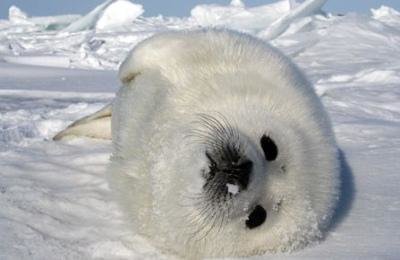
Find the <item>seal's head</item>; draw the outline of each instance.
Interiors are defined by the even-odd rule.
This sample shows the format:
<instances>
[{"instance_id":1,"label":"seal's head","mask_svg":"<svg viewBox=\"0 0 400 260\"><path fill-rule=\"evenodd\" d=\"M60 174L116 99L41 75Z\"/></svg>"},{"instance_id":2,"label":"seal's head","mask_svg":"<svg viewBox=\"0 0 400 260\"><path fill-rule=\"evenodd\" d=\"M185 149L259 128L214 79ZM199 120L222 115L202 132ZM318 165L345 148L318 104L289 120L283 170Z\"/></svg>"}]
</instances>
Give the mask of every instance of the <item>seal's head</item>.
<instances>
[{"instance_id":1,"label":"seal's head","mask_svg":"<svg viewBox=\"0 0 400 260\"><path fill-rule=\"evenodd\" d=\"M158 247L189 258L209 256L241 256L297 249L319 238L332 213L337 198L338 168L335 143L329 122L322 106L309 83L295 66L277 50L249 36L228 31L207 30L191 32L168 33L153 37L138 45L131 53L121 67L120 74L125 86L121 88L114 103L112 119L113 143L114 150L109 172L110 183L135 231L145 236Z\"/></svg>"},{"instance_id":2,"label":"seal's head","mask_svg":"<svg viewBox=\"0 0 400 260\"><path fill-rule=\"evenodd\" d=\"M268 216L267 205L262 205L261 201L263 196L263 185L265 187L267 162L276 160L278 153L278 149L275 143L270 137L265 134L262 135L258 143L260 149L257 149L257 143L252 143L248 136L240 132L236 127L231 125L228 120L220 116L221 119L208 115L200 115L200 125L204 129L199 131L196 129L193 135L203 141L206 166L200 170L202 179L202 186L197 199L197 203L193 203L195 210L200 213L207 223L211 223L211 225L201 226L201 230L196 230L196 236L202 236L204 232L211 232L208 229L217 223L221 223L219 229L224 229L228 222L234 222L236 218L241 221L241 230L254 229L264 224Z\"/></svg>"},{"instance_id":3,"label":"seal's head","mask_svg":"<svg viewBox=\"0 0 400 260\"><path fill-rule=\"evenodd\" d=\"M199 115L198 128L193 130L193 137L197 137L202 142L204 154L206 158L206 167L201 169L202 187L199 193L199 203L195 205L207 210L205 212L204 218L221 218L227 221L233 218L241 217L246 219L241 223L249 229L255 228L263 224L266 220L268 215L265 206L257 204L262 194L266 179L266 172L267 162L276 160L278 153L278 149L275 143L268 135L264 134L260 137L258 144L261 149L257 149L257 143L252 142L249 137L242 133L225 118L221 115L216 117L207 114Z\"/></svg>"}]
</instances>

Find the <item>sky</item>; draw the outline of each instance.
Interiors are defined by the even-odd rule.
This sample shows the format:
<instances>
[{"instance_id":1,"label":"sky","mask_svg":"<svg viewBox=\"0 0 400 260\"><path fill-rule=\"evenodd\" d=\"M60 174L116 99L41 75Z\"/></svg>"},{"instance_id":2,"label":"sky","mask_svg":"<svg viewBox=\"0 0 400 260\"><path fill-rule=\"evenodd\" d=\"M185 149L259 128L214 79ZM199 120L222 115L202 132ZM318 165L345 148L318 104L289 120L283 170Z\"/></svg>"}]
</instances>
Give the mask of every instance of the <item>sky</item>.
<instances>
[{"instance_id":1,"label":"sky","mask_svg":"<svg viewBox=\"0 0 400 260\"><path fill-rule=\"evenodd\" d=\"M16 5L31 16L40 16L62 14L85 14L98 5L106 0L0 0L0 19L6 19L8 16L8 8L12 5ZM203 0L199 1L191 0L130 0L133 2L139 3L143 5L145 10L145 16L155 16L159 14L166 16L189 16L193 6L200 4L209 4L211 3L226 4L230 3L230 0ZM386 5L394 8L400 11L400 0L329 0L325 6L324 10L335 13L343 13L352 12L367 13L370 8L376 8L382 5ZM273 2L275 0L244 0L246 6L255 6Z\"/></svg>"}]
</instances>

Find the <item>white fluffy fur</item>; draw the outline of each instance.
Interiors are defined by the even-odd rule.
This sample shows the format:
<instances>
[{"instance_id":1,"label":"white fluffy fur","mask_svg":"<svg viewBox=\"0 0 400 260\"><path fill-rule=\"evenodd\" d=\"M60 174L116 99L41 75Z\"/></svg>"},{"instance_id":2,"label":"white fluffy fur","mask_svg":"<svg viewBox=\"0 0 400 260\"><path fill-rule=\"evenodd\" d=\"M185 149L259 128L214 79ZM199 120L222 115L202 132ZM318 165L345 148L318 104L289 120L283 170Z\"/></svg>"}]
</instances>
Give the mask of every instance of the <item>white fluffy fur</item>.
<instances>
[{"instance_id":1,"label":"white fluffy fur","mask_svg":"<svg viewBox=\"0 0 400 260\"><path fill-rule=\"evenodd\" d=\"M321 232L328 223L337 201L339 183L337 149L329 120L311 85L297 67L286 57L269 45L248 35L229 31L212 29L187 32L172 32L160 34L143 41L133 49L120 68L120 76L125 85L120 90L114 103L112 121L113 154L108 176L112 188L127 215L127 220L135 231L145 236L159 248L187 258L211 256L247 256L266 252L289 251L299 248L321 237ZM254 163L253 177L247 190L239 194L235 214L227 219L210 221L196 205L204 180L201 176L201 170L207 167L204 144L191 139L191 131L198 126L195 122L199 113L223 117L236 127L246 144L246 154ZM255 202L264 206L268 214L266 222L258 228L249 230L244 224L249 213L247 208ZM265 162L259 139L264 134L271 136L277 144L279 151L277 161Z\"/></svg>"}]
</instances>

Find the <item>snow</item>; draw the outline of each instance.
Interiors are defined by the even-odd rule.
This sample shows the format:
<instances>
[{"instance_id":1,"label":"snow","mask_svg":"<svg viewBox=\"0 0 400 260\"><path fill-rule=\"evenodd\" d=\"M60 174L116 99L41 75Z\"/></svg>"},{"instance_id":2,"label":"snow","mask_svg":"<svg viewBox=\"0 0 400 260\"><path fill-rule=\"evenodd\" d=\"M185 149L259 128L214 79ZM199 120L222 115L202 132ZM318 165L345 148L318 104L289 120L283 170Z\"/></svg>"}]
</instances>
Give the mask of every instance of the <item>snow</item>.
<instances>
[{"instance_id":1,"label":"snow","mask_svg":"<svg viewBox=\"0 0 400 260\"><path fill-rule=\"evenodd\" d=\"M78 139L55 143L50 139L58 131L78 118L95 111L111 101L119 85L116 71L121 61L132 46L159 31L196 28L207 25L224 26L247 32L267 40L294 59L309 77L331 117L342 155L342 199L332 226L324 240L303 250L287 255L268 255L269 258L362 258L367 257L396 259L400 253L400 163L398 159L400 155L400 16L398 11L386 6L371 10L369 15L349 14L338 16L321 12L320 8L325 1L280 1L273 4L248 8L240 1L234 1L229 5L201 5L193 8L190 17L181 18L165 17L145 17L137 4L132 4L137 12L126 19L113 19L112 15L100 24L110 26L106 31L99 27L99 20L120 1L107 1L86 16L68 15L49 17L32 17L15 7L10 8L10 19L0 21L0 259L34 259L61 258L168 259L141 238L131 233L123 224L121 213L111 198L104 174L111 148L109 141ZM116 7L111 13L118 14L120 9ZM265 259L265 255L251 259Z\"/></svg>"}]
</instances>

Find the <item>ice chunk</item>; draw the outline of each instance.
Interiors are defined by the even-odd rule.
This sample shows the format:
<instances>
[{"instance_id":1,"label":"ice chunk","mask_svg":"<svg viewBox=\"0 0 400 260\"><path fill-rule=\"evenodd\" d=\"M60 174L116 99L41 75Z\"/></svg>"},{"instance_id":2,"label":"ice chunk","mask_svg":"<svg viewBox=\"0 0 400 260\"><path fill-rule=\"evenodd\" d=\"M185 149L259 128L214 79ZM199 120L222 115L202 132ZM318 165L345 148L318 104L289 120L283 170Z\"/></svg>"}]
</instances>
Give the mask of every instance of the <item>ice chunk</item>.
<instances>
[{"instance_id":1,"label":"ice chunk","mask_svg":"<svg viewBox=\"0 0 400 260\"><path fill-rule=\"evenodd\" d=\"M248 8L239 0L232 0L229 6L223 6L214 4L208 5L198 5L191 10L191 19L196 23L202 26L221 26L252 33L257 33L265 39L272 39L284 32L295 19L311 15L319 11L327 0L309 0L305 1L295 0L285 0L276 2L271 4Z\"/></svg>"},{"instance_id":2,"label":"ice chunk","mask_svg":"<svg viewBox=\"0 0 400 260\"><path fill-rule=\"evenodd\" d=\"M136 4L126 0L121 0L113 3L106 8L99 19L96 24L96 29L102 30L106 30L115 28L122 25L127 24L133 21L138 17L143 14L144 10L142 5Z\"/></svg>"},{"instance_id":3,"label":"ice chunk","mask_svg":"<svg viewBox=\"0 0 400 260\"><path fill-rule=\"evenodd\" d=\"M385 6L381 6L380 8L376 9L371 9L372 17L377 20L387 24L395 27L399 27L400 25L400 12L399 12L392 8Z\"/></svg>"},{"instance_id":4,"label":"ice chunk","mask_svg":"<svg viewBox=\"0 0 400 260\"><path fill-rule=\"evenodd\" d=\"M42 28L46 30L57 30L65 27L77 20L82 16L78 15L65 15L55 16L33 17L28 17L28 15L16 6L11 6L9 9L9 21L14 24L24 25L28 25L37 26L37 28Z\"/></svg>"},{"instance_id":5,"label":"ice chunk","mask_svg":"<svg viewBox=\"0 0 400 260\"><path fill-rule=\"evenodd\" d=\"M276 38L286 30L294 20L299 18L308 16L316 13L320 11L322 7L326 2L328 0L308 0L292 10L287 14L283 16L270 25L268 28L260 32L258 36L264 39L269 40Z\"/></svg>"},{"instance_id":6,"label":"ice chunk","mask_svg":"<svg viewBox=\"0 0 400 260\"><path fill-rule=\"evenodd\" d=\"M232 0L230 4L232 6L240 7L244 7L244 3L240 0Z\"/></svg>"},{"instance_id":7,"label":"ice chunk","mask_svg":"<svg viewBox=\"0 0 400 260\"><path fill-rule=\"evenodd\" d=\"M9 21L13 23L20 24L32 24L26 19L28 18L27 14L17 7L13 5L9 8Z\"/></svg>"},{"instance_id":8,"label":"ice chunk","mask_svg":"<svg viewBox=\"0 0 400 260\"><path fill-rule=\"evenodd\" d=\"M277 19L290 11L291 5L290 1L285 0L270 4L249 8L244 5L242 1L233 0L229 6L223 6L214 4L208 5L199 5L194 7L191 11L191 20L202 26L223 26L234 29L245 31L260 30L265 28Z\"/></svg>"},{"instance_id":9,"label":"ice chunk","mask_svg":"<svg viewBox=\"0 0 400 260\"><path fill-rule=\"evenodd\" d=\"M59 16L52 16L34 17L30 18L30 21L39 26L45 30L49 31L53 31L60 30L68 26L75 21L81 18L81 16L79 15L61 15Z\"/></svg>"},{"instance_id":10,"label":"ice chunk","mask_svg":"<svg viewBox=\"0 0 400 260\"><path fill-rule=\"evenodd\" d=\"M134 20L144 12L142 5L134 4L127 0L109 0L98 6L82 18L71 24L67 27L62 30L65 32L74 32L93 29L99 29L103 30L113 28L125 24Z\"/></svg>"},{"instance_id":11,"label":"ice chunk","mask_svg":"<svg viewBox=\"0 0 400 260\"><path fill-rule=\"evenodd\" d=\"M110 4L114 2L114 0L108 0L102 4L93 9L93 10L86 15L80 19L72 23L67 27L62 30L62 31L67 32L75 32L92 29L95 27L96 23L103 12Z\"/></svg>"}]
</instances>

